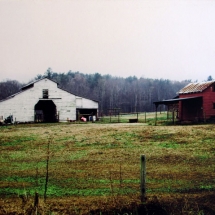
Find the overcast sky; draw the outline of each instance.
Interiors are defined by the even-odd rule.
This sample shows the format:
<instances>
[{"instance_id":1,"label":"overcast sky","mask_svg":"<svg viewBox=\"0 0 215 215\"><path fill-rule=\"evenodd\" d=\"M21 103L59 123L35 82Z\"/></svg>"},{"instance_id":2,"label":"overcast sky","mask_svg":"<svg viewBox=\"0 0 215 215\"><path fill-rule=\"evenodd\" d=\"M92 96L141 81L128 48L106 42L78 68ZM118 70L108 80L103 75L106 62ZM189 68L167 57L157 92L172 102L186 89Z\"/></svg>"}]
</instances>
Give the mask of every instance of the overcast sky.
<instances>
[{"instance_id":1,"label":"overcast sky","mask_svg":"<svg viewBox=\"0 0 215 215\"><path fill-rule=\"evenodd\" d=\"M71 70L87 74L92 73L108 74L122 77L135 76L139 77L178 80L190 79L194 81L205 81L210 74L215 79L215 0L148 0L53 0L0 0L0 81L11 79L26 82L33 78L38 74L43 74L50 66L54 72L65 73Z\"/></svg>"}]
</instances>

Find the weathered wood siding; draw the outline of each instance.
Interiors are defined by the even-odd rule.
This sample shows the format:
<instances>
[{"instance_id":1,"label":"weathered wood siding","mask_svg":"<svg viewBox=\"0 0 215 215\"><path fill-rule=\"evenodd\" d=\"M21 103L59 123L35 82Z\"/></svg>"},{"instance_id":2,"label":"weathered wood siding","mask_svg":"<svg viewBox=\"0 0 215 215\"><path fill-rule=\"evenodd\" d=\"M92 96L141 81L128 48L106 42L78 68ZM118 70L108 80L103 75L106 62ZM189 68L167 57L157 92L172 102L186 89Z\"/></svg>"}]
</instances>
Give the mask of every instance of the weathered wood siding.
<instances>
[{"instance_id":1,"label":"weathered wood siding","mask_svg":"<svg viewBox=\"0 0 215 215\"><path fill-rule=\"evenodd\" d=\"M76 97L76 108L80 108L93 109L98 109L98 102L88 99L80 97Z\"/></svg>"},{"instance_id":2,"label":"weathered wood siding","mask_svg":"<svg viewBox=\"0 0 215 215\"><path fill-rule=\"evenodd\" d=\"M214 107L215 99L215 94L214 87L211 86L210 88L206 89L204 93L203 94L203 108L206 118L211 118L209 117L215 116L215 111Z\"/></svg>"},{"instance_id":3,"label":"weathered wood siding","mask_svg":"<svg viewBox=\"0 0 215 215\"><path fill-rule=\"evenodd\" d=\"M30 92L32 92L32 88L31 90L28 90L16 95L15 96L4 101L0 102L0 115L1 115L5 118L9 116L9 115L13 115L13 119L17 121L34 121L34 108L29 107L29 102L32 102L33 98L29 96L31 95ZM28 96L30 99L30 101L27 101Z\"/></svg>"}]
</instances>

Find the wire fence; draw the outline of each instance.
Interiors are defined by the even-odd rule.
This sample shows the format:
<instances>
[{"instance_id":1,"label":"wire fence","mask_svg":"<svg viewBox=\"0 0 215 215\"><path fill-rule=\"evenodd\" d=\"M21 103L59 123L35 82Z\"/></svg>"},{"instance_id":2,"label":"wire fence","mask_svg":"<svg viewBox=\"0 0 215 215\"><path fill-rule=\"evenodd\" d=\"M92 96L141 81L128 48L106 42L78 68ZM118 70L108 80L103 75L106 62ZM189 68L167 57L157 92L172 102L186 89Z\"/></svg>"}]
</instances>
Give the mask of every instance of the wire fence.
<instances>
[{"instance_id":1,"label":"wire fence","mask_svg":"<svg viewBox=\"0 0 215 215\"><path fill-rule=\"evenodd\" d=\"M136 122L145 123L154 122L155 120L156 115L155 112L135 112L133 113L111 113L107 116L102 116L100 119L101 123L102 122L108 123L106 122L115 123L126 123L130 122L131 123ZM165 110L165 112L161 112L157 113L158 120L162 120L166 121L169 120L168 114Z\"/></svg>"}]
</instances>

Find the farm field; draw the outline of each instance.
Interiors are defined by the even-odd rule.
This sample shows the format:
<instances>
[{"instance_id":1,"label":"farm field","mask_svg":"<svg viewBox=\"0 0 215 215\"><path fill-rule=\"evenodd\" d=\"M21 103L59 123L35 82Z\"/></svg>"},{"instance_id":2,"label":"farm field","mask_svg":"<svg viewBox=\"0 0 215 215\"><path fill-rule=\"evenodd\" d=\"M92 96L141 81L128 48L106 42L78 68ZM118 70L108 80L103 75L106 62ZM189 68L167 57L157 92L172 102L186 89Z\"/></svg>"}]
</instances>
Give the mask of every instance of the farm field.
<instances>
[{"instance_id":1,"label":"farm field","mask_svg":"<svg viewBox=\"0 0 215 215\"><path fill-rule=\"evenodd\" d=\"M0 214L33 214L35 191L39 196L39 202L36 214L172 214L215 214L215 124L176 126L155 126L144 123L97 123L67 123L45 124L29 124L4 126L0 126L0 163L1 167L0 174ZM140 158L141 154L146 154L146 202L140 203Z\"/></svg>"}]
</instances>

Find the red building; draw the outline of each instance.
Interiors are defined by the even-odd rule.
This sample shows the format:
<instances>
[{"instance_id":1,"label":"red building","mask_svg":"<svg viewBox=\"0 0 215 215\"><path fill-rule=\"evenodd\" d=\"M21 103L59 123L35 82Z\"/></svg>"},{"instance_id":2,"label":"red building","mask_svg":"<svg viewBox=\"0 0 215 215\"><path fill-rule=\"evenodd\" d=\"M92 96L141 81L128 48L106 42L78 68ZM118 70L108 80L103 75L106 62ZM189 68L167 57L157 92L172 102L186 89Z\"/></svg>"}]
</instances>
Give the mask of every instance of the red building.
<instances>
[{"instance_id":1,"label":"red building","mask_svg":"<svg viewBox=\"0 0 215 215\"><path fill-rule=\"evenodd\" d=\"M186 86L179 91L178 93L178 97L173 99L166 100L155 102L154 103L156 107L156 112L158 107L161 104L167 105L169 111L170 109L174 112L177 112L177 120L180 121L198 121L215 120L215 81L207 81L209 82L195 83L191 83Z\"/></svg>"}]
</instances>

